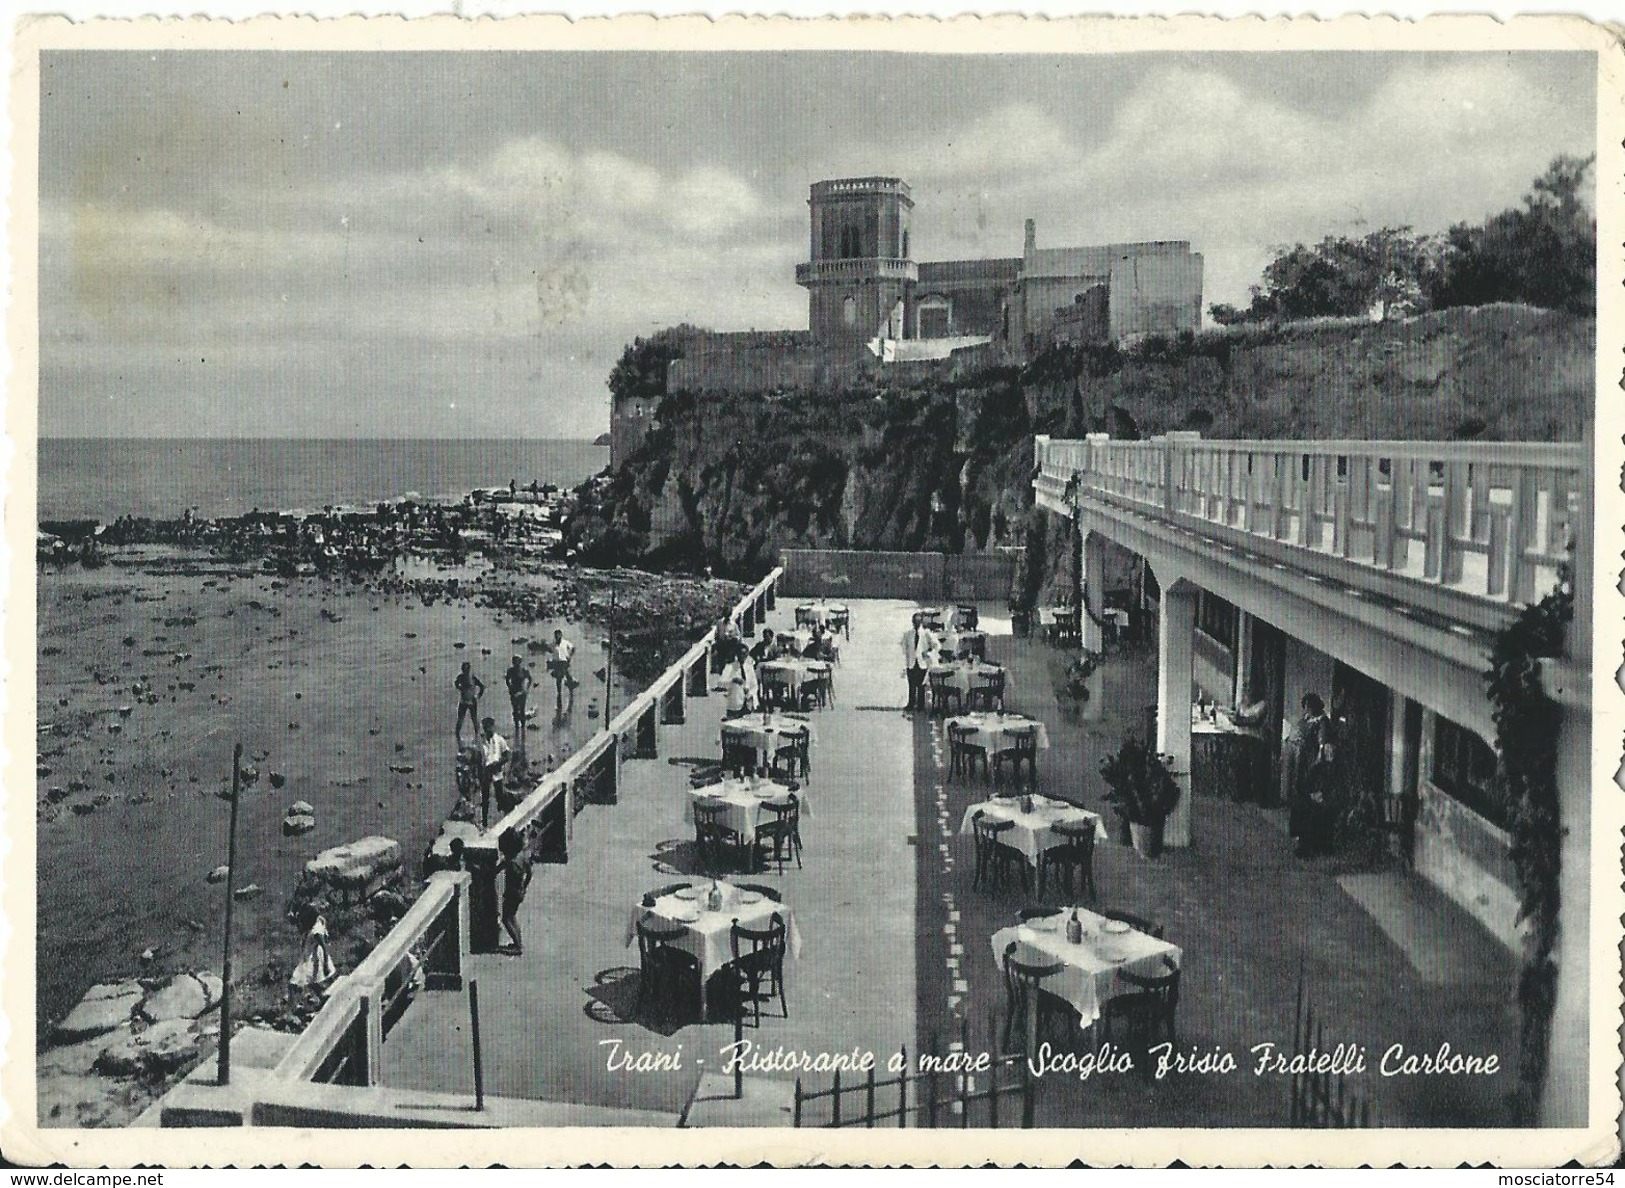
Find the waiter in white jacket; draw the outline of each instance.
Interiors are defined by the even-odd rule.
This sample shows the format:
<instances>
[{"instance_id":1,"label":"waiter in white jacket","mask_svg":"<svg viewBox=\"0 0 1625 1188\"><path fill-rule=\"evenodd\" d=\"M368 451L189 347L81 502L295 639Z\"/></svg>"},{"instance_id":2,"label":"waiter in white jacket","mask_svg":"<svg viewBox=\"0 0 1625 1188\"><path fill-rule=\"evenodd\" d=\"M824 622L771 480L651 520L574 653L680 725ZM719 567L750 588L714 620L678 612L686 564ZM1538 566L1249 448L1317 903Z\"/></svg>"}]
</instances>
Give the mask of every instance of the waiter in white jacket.
<instances>
[{"instance_id":1,"label":"waiter in white jacket","mask_svg":"<svg viewBox=\"0 0 1625 1188\"><path fill-rule=\"evenodd\" d=\"M908 686L908 699L906 710L926 710L926 671L935 663L940 642L934 633L923 625L923 615L917 611L913 616L911 628L903 635L902 642Z\"/></svg>"}]
</instances>

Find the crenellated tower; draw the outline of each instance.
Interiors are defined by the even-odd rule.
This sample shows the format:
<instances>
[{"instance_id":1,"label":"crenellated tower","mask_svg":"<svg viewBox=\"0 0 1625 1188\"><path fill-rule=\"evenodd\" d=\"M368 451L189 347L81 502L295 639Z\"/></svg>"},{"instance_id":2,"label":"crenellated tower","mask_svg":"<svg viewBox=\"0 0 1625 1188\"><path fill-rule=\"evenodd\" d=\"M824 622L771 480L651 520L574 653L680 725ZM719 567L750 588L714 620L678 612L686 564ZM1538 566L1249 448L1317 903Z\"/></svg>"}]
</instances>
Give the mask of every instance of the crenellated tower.
<instances>
[{"instance_id":1,"label":"crenellated tower","mask_svg":"<svg viewBox=\"0 0 1625 1188\"><path fill-rule=\"evenodd\" d=\"M810 187L810 259L796 268L796 282L809 290L809 327L816 344L826 349L855 350L876 337L903 338L909 288L917 278L917 268L910 255L909 222L913 204L908 185L899 178L869 177L820 181Z\"/></svg>"}]
</instances>

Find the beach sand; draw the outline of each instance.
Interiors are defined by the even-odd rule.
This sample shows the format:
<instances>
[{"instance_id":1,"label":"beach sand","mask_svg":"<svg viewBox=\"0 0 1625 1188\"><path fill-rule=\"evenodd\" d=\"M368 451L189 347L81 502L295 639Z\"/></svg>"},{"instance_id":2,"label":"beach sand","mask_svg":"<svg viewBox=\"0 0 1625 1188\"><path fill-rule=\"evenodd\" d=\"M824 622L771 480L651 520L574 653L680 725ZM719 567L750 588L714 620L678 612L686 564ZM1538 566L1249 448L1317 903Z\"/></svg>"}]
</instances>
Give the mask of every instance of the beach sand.
<instances>
[{"instance_id":1,"label":"beach sand","mask_svg":"<svg viewBox=\"0 0 1625 1188\"><path fill-rule=\"evenodd\" d=\"M588 716L589 705L603 706L604 627L574 623L507 624L469 599L431 604L346 581L309 578L284 581L243 567L200 561L176 565L153 549L145 556L129 550L104 569L40 573L38 606L38 965L36 1019L42 1036L95 983L162 969L220 969L225 886L204 879L226 860L231 756L238 740L259 779L241 795L236 885L264 888L235 907L235 982L273 994L283 985L301 939L284 914L303 865L320 850L375 833L398 839L412 890L422 852L455 802L454 677L465 658L488 687L482 707L511 736L511 714L501 675L512 654L521 653L539 680L531 698L535 727L524 736L530 758L562 757L605 720ZM556 719L552 684L525 640L550 638L556 625L578 644L575 711ZM316 829L302 836L284 837L280 824L287 807L300 799L315 806ZM158 959L144 967L139 955L151 946ZM545 585L546 576L512 581Z\"/></svg>"}]
</instances>

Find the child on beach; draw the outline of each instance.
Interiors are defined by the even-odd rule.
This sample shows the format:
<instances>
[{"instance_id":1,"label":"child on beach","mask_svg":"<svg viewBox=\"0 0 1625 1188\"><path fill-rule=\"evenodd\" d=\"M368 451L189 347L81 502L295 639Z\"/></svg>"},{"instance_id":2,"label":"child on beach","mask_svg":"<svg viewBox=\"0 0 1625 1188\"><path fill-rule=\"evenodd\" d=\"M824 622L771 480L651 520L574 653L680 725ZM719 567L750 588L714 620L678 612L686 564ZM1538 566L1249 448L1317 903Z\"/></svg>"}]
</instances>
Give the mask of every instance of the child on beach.
<instances>
[{"instance_id":1,"label":"child on beach","mask_svg":"<svg viewBox=\"0 0 1625 1188\"><path fill-rule=\"evenodd\" d=\"M503 878L500 920L512 943L500 950L515 956L522 955L522 935L516 914L524 900L533 873L531 863L524 851L523 839L516 830L510 828L503 831L498 846L501 857L498 868Z\"/></svg>"}]
</instances>

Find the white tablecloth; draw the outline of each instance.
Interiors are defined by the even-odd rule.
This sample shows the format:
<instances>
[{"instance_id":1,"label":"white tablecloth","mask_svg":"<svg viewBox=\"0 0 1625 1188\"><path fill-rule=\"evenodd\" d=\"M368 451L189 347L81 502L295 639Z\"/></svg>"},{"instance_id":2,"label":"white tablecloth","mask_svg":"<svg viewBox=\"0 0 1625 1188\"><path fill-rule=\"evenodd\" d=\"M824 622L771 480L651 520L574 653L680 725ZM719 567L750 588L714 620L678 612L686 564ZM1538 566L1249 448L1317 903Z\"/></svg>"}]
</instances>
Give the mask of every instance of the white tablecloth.
<instances>
[{"instance_id":1,"label":"white tablecloth","mask_svg":"<svg viewBox=\"0 0 1625 1188\"><path fill-rule=\"evenodd\" d=\"M1005 949L1011 941L1017 941L1016 958L1030 964L1064 963L1062 970L1042 983L1043 989L1070 1003L1077 1010L1081 1024L1087 1027L1100 1017L1102 1003L1117 994L1134 992L1136 988L1116 977L1119 969L1141 976L1161 976L1169 971L1164 959L1179 967L1183 958L1180 948L1132 929L1118 934L1103 933L1104 918L1081 908L1077 913L1084 930L1082 943L1074 945L1066 941L1065 922L1071 911L1045 920L1010 926L993 933L991 941L994 960L1002 972Z\"/></svg>"},{"instance_id":2,"label":"white tablecloth","mask_svg":"<svg viewBox=\"0 0 1625 1188\"><path fill-rule=\"evenodd\" d=\"M751 746L758 752L759 766L768 766L775 751L804 734L808 737L809 743L815 742L816 738L810 723L803 719L779 713L772 713L766 716L753 712L722 721L721 732L723 742L737 741Z\"/></svg>"},{"instance_id":3,"label":"white tablecloth","mask_svg":"<svg viewBox=\"0 0 1625 1188\"><path fill-rule=\"evenodd\" d=\"M695 818L694 805L701 801L719 801L727 805L726 824L749 841L762 821L775 819L762 807L765 801L782 802L792 792L787 786L770 780L750 778L728 778L719 783L690 790L685 798L684 821L692 826ZM796 790L801 813L806 816L813 816L806 790Z\"/></svg>"},{"instance_id":4,"label":"white tablecloth","mask_svg":"<svg viewBox=\"0 0 1625 1188\"><path fill-rule=\"evenodd\" d=\"M959 690L962 695L967 695L973 689L991 684L997 675L1005 671L1001 665L974 661L957 661L932 666L927 673L949 673L948 685Z\"/></svg>"},{"instance_id":5,"label":"white tablecloth","mask_svg":"<svg viewBox=\"0 0 1625 1188\"><path fill-rule=\"evenodd\" d=\"M847 605L819 602L798 605L795 609L796 618L798 625L813 621L828 629L832 619L844 620L849 618L850 613Z\"/></svg>"},{"instance_id":6,"label":"white tablecloth","mask_svg":"<svg viewBox=\"0 0 1625 1188\"><path fill-rule=\"evenodd\" d=\"M967 729L970 733L966 740L972 745L984 747L990 755L1005 750L1013 749L1014 745L1011 735L1029 728L1036 728L1036 745L1039 750L1047 750L1050 744L1044 723L1021 715L979 712L950 717L946 723Z\"/></svg>"},{"instance_id":7,"label":"white tablecloth","mask_svg":"<svg viewBox=\"0 0 1625 1188\"><path fill-rule=\"evenodd\" d=\"M829 676L832 670L828 662L806 659L798 657L787 657L765 662L758 666L758 684L763 685L778 683L774 677L787 679L792 697L799 697L802 685L809 679Z\"/></svg>"},{"instance_id":8,"label":"white tablecloth","mask_svg":"<svg viewBox=\"0 0 1625 1188\"><path fill-rule=\"evenodd\" d=\"M1020 797L990 800L969 805L962 819L960 835L973 835L973 819L979 810L993 820L1014 822L1014 828L1000 834L1000 840L1023 853L1035 867L1042 851L1063 844L1066 839L1053 831L1053 826L1060 823L1081 824L1093 822L1096 840L1107 840L1107 831L1099 815L1073 805L1040 796L1033 796L1034 810L1030 813L1021 811Z\"/></svg>"},{"instance_id":9,"label":"white tablecloth","mask_svg":"<svg viewBox=\"0 0 1625 1188\"><path fill-rule=\"evenodd\" d=\"M726 881L718 882L723 894L723 907L717 911L704 910L704 904L710 885L708 880L697 880L690 889L695 897L685 899L676 894L659 897L652 908L634 907L629 919L625 943L629 947L636 943L636 924L645 919L666 930L675 924L683 927L684 935L672 942L674 946L697 957L700 961L702 978L706 978L732 962L731 930L735 919L743 926L755 929L765 929L775 912L785 919L787 933L787 951L790 956L799 958L802 942L793 912L783 903L760 896L755 903L741 903L739 889ZM691 913L695 919L683 918Z\"/></svg>"}]
</instances>

